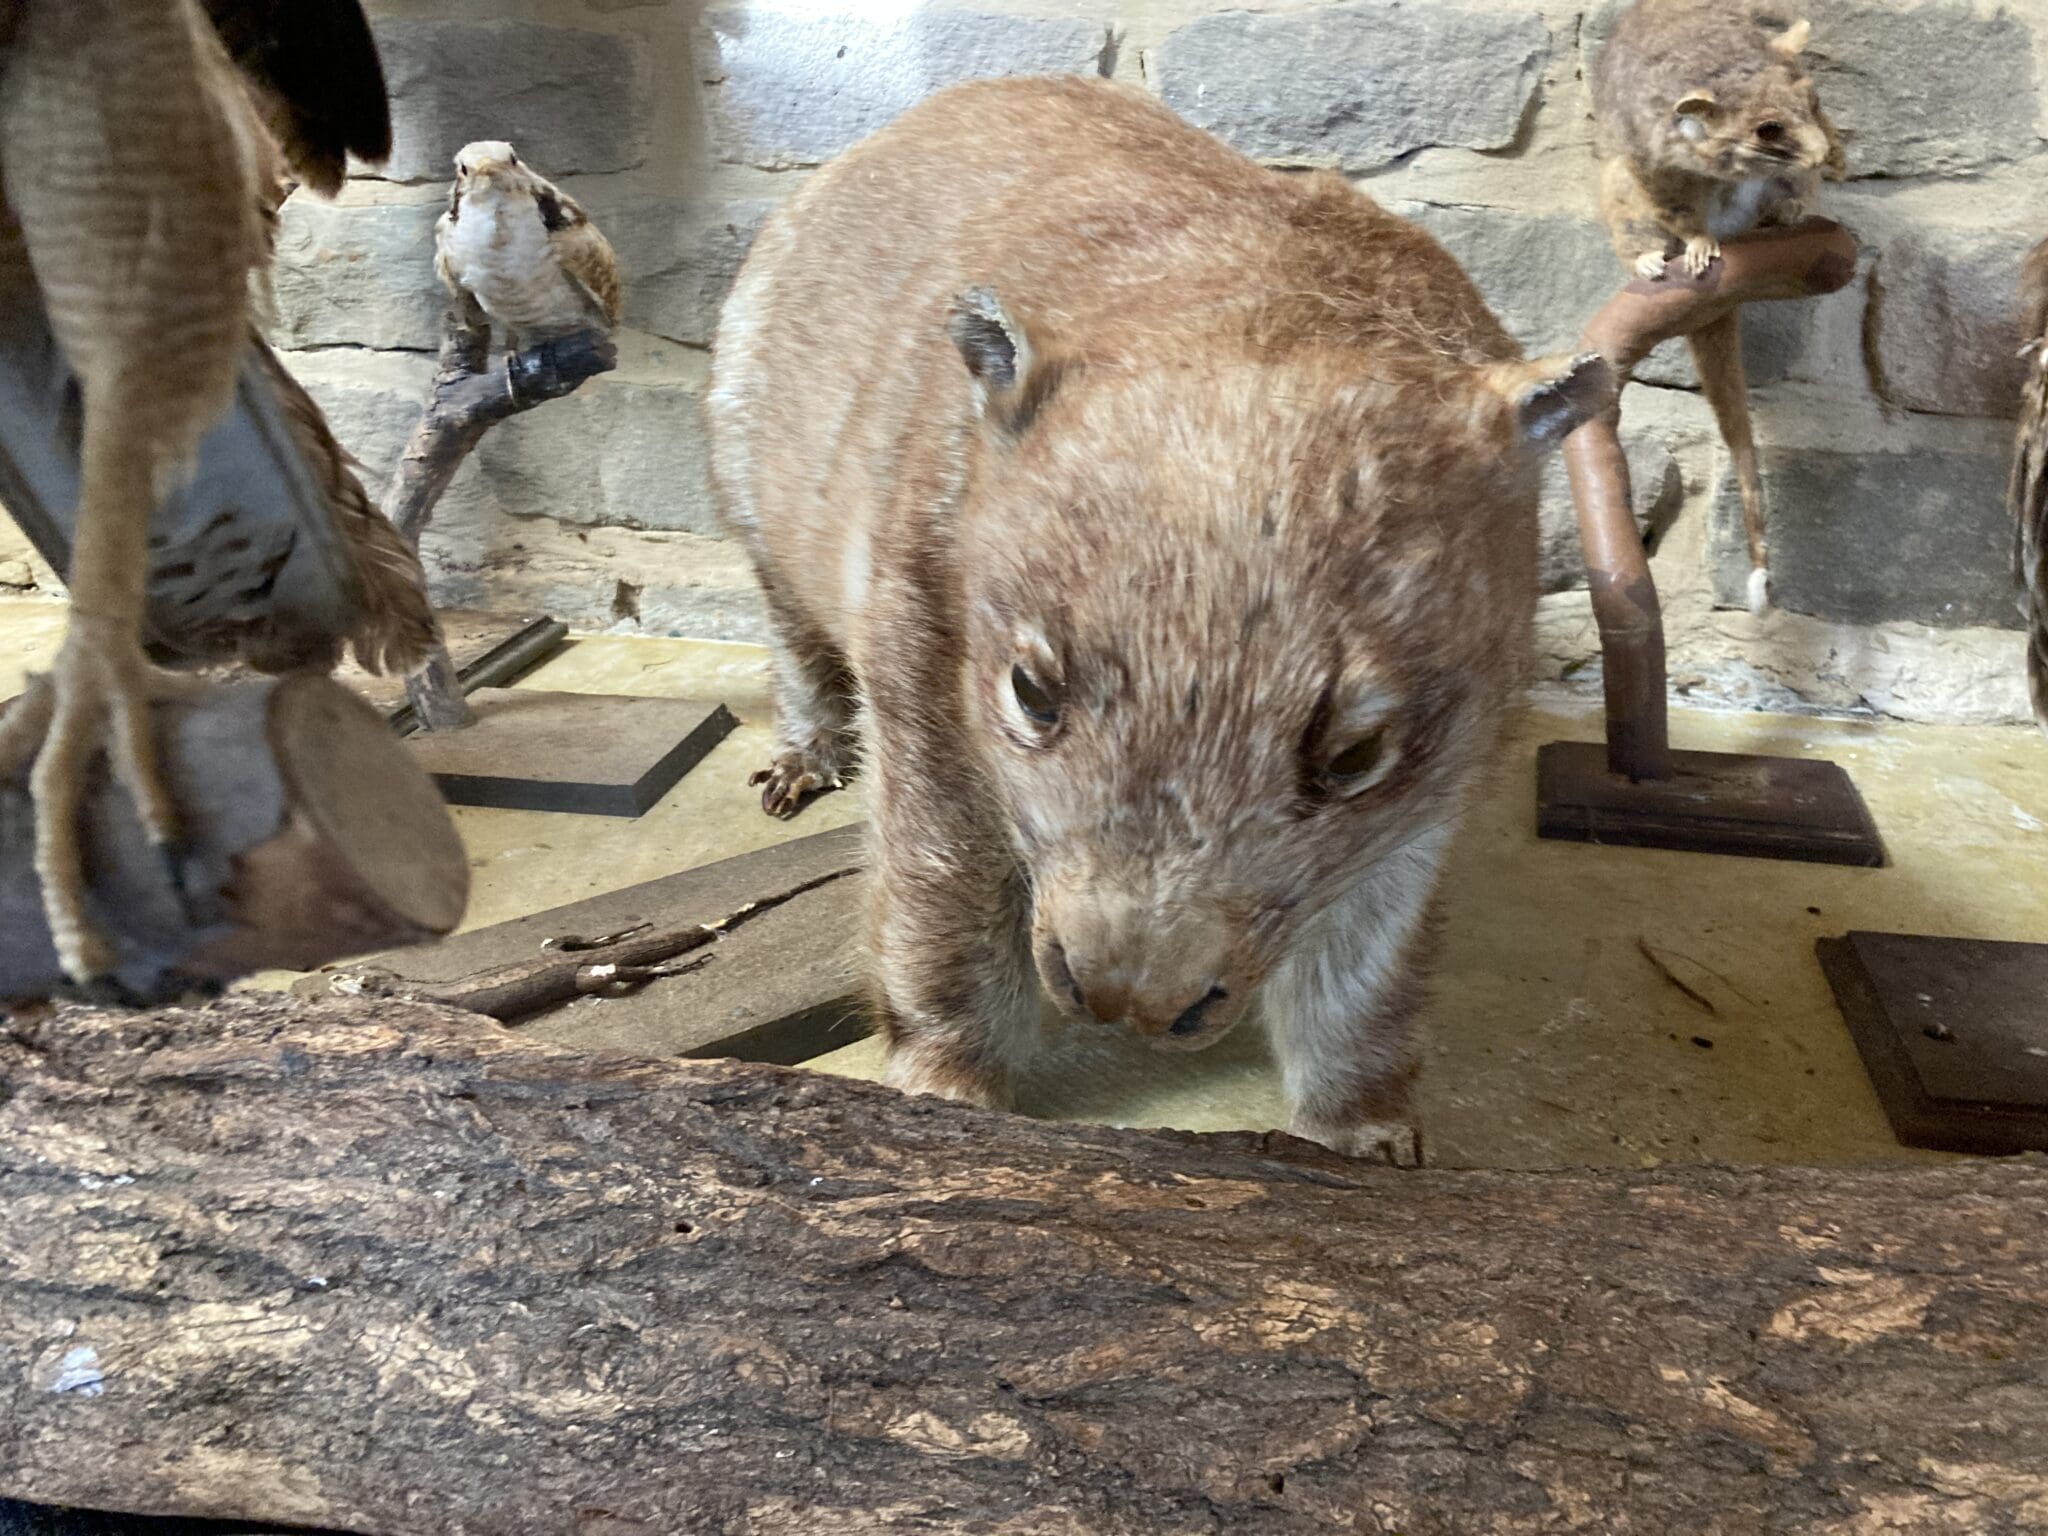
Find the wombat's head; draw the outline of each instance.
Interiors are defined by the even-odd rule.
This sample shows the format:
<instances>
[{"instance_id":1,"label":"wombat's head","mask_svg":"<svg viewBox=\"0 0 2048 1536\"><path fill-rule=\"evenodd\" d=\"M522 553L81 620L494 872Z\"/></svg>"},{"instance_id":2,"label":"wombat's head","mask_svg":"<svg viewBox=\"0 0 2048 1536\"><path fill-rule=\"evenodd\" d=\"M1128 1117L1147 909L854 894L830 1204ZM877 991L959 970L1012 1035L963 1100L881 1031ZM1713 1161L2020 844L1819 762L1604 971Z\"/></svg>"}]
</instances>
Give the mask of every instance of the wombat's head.
<instances>
[{"instance_id":1,"label":"wombat's head","mask_svg":"<svg viewBox=\"0 0 2048 1536\"><path fill-rule=\"evenodd\" d=\"M1721 179L1748 179L1791 171L1841 170L1830 158L1839 153L1825 127L1816 89L1798 61L1811 28L1803 21L1766 42L1751 67L1723 69L1716 86L1689 89L1673 105L1662 132L1677 163L1691 157L1702 174Z\"/></svg>"},{"instance_id":2,"label":"wombat's head","mask_svg":"<svg viewBox=\"0 0 2048 1536\"><path fill-rule=\"evenodd\" d=\"M1169 1046L1205 1046L1227 1030L1296 936L1337 896L1441 842L1464 785L1487 751L1524 661L1535 593L1535 469L1539 451L1612 400L1613 376L1600 359L1465 367L1435 358L1367 375L1347 352L1266 365L1187 358L1142 369L1073 360L1014 322L985 289L961 300L951 330L974 378L986 437L963 516L966 646L961 661L970 728L1032 884L1034 958L1048 990L1067 1010L1123 1022Z\"/></svg>"}]
</instances>

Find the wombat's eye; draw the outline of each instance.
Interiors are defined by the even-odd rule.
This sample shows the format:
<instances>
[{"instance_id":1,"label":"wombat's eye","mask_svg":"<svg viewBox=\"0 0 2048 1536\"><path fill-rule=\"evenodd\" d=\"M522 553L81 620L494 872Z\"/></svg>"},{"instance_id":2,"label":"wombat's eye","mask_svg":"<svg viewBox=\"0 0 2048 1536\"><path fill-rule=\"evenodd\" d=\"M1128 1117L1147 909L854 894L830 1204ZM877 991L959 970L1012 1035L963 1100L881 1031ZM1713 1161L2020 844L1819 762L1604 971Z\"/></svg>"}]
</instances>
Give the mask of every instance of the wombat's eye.
<instances>
[{"instance_id":1,"label":"wombat's eye","mask_svg":"<svg viewBox=\"0 0 2048 1536\"><path fill-rule=\"evenodd\" d=\"M1326 763L1325 774L1334 779L1356 779L1372 773L1384 761L1386 750L1386 733L1383 729L1372 732L1352 743Z\"/></svg>"},{"instance_id":2,"label":"wombat's eye","mask_svg":"<svg viewBox=\"0 0 2048 1536\"><path fill-rule=\"evenodd\" d=\"M1040 684L1021 665L1013 665L1010 679L1013 692L1019 707L1028 719L1039 726L1048 727L1057 724L1059 717L1059 703L1052 690Z\"/></svg>"}]
</instances>

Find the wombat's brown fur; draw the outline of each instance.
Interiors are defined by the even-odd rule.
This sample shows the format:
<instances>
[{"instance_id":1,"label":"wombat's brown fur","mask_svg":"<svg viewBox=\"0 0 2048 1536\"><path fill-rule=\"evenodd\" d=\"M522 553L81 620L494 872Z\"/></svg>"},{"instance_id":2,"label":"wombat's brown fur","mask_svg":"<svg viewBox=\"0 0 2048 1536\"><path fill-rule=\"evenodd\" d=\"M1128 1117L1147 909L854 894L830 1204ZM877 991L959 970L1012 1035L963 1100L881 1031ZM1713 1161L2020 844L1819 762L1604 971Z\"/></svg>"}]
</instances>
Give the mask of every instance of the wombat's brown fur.
<instances>
[{"instance_id":1,"label":"wombat's brown fur","mask_svg":"<svg viewBox=\"0 0 2048 1536\"><path fill-rule=\"evenodd\" d=\"M1844 153L1799 58L1811 30L1803 20L1786 26L1761 13L1755 0L1637 0L1621 18L1595 66L1592 79L1602 156L1602 208L1621 257L1641 277L1659 277L1669 257L1683 255L1686 270L1698 276L1719 253L1719 240L1755 227L1798 223L1824 171L1841 174Z\"/></svg>"},{"instance_id":2,"label":"wombat's brown fur","mask_svg":"<svg viewBox=\"0 0 2048 1536\"><path fill-rule=\"evenodd\" d=\"M1535 593L1535 450L1612 399L1604 363L1529 365L1437 244L1331 177L1263 171L1136 92L1101 81L1014 80L968 84L934 98L815 176L762 231L721 320L710 408L715 480L726 521L753 558L776 626L780 742L763 803L779 814L844 771L856 695L873 787L872 939L892 1080L904 1088L993 1103L1036 1033L1041 981L1061 1005L1190 1049L1218 1039L1262 987L1296 1129L1340 1149L1410 1156L1407 1020L1417 1004L1439 865L1468 782L1486 760L1524 666Z\"/></svg>"}]
</instances>

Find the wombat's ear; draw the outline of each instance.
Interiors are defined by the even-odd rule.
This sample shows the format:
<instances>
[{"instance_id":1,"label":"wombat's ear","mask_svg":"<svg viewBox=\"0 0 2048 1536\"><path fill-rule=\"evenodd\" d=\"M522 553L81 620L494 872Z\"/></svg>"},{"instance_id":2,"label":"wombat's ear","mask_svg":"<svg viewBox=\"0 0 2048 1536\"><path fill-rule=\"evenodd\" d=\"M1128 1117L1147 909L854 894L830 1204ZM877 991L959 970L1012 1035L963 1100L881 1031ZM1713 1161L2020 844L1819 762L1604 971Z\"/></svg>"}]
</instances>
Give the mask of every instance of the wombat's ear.
<instances>
[{"instance_id":1,"label":"wombat's ear","mask_svg":"<svg viewBox=\"0 0 2048 1536\"><path fill-rule=\"evenodd\" d=\"M979 285L962 293L954 302L948 317L948 334L965 363L973 382L980 415L1009 434L1021 433L1046 397L1058 371L1034 346L1026 330L1008 314L993 289Z\"/></svg>"},{"instance_id":2,"label":"wombat's ear","mask_svg":"<svg viewBox=\"0 0 2048 1536\"><path fill-rule=\"evenodd\" d=\"M1673 112L1676 117L1706 119L1714 115L1718 106L1717 98L1711 90L1702 88L1689 91L1674 104Z\"/></svg>"},{"instance_id":3,"label":"wombat's ear","mask_svg":"<svg viewBox=\"0 0 2048 1536\"><path fill-rule=\"evenodd\" d=\"M1770 40L1769 47L1775 52L1788 59L1796 59L1805 49L1811 37L1811 22L1806 19L1801 19Z\"/></svg>"},{"instance_id":4,"label":"wombat's ear","mask_svg":"<svg viewBox=\"0 0 2048 1536\"><path fill-rule=\"evenodd\" d=\"M1607 411L1615 401L1618 381L1610 364L1598 352L1571 356L1559 355L1522 363L1493 365L1481 371L1486 383L1511 404L1523 443L1538 451L1553 447L1577 427Z\"/></svg>"}]
</instances>

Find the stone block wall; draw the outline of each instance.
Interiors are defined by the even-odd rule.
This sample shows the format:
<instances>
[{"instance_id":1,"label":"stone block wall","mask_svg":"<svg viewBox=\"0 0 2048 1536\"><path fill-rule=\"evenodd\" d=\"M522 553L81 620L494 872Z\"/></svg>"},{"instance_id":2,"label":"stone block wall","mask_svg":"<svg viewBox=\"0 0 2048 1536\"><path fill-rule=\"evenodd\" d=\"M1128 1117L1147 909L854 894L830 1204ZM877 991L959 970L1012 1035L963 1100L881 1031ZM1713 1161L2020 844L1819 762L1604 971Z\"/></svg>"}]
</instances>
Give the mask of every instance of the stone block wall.
<instances>
[{"instance_id":1,"label":"stone block wall","mask_svg":"<svg viewBox=\"0 0 2048 1536\"><path fill-rule=\"evenodd\" d=\"M748 573L710 515L697 413L719 301L760 220L815 167L936 87L970 76L1052 70L1104 74L1148 88L1192 121L1275 166L1333 166L1443 240L1530 349L1563 348L1621 275L1595 215L1587 68L1620 7L1609 0L842 0L372 0L399 121L391 164L353 181L338 206L291 200L278 281L278 342L380 483L429 376L441 302L431 277L430 236L454 149L470 137L505 137L582 201L613 240L629 273L621 369L575 396L498 429L449 494L426 550L443 601L543 605L576 626L749 639L763 632ZM1770 481L1779 609L1758 620L1739 610L1740 525L1724 455L1681 348L1651 359L1625 407L1641 522L1655 544L1676 685L1697 699L1974 722L2025 716L2001 495L2019 373L2010 298L2020 255L2048 230L2048 0L1807 0L1819 87L1849 146L1851 181L1826 189L1823 206L1865 242L1858 279L1828 300L1756 308L1745 319L1757 428ZM1578 688L1597 685L1597 655L1561 473L1546 488L1544 675ZM21 577L0 548L0 583Z\"/></svg>"}]
</instances>

